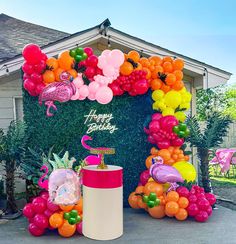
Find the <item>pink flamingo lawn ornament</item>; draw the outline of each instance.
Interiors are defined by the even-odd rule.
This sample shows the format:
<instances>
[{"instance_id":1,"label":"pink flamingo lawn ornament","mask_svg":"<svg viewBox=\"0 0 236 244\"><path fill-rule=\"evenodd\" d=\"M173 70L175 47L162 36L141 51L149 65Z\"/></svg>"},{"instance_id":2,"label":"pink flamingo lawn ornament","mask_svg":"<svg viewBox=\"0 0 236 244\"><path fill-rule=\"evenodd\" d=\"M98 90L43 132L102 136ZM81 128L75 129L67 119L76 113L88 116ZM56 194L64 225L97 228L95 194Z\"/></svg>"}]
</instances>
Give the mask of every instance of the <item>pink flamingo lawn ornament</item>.
<instances>
[{"instance_id":1,"label":"pink flamingo lawn ornament","mask_svg":"<svg viewBox=\"0 0 236 244\"><path fill-rule=\"evenodd\" d=\"M74 83L70 81L71 77L69 73L67 72L62 72L61 76L60 74L60 80L61 78L62 82L54 82L45 87L42 91L39 96L39 102L40 106L44 100L46 106L47 106L46 114L49 118L50 117L54 115L50 112L50 108L52 108L56 111L57 109L56 104L55 106L54 101L62 102L66 102L70 100L73 95L75 94L76 90Z\"/></svg>"},{"instance_id":2,"label":"pink flamingo lawn ornament","mask_svg":"<svg viewBox=\"0 0 236 244\"><path fill-rule=\"evenodd\" d=\"M49 171L47 166L45 165L43 165L40 170L43 171L41 170L45 170L45 173L40 177L38 181L38 185L42 188L46 190L48 190L48 180L46 179L45 178Z\"/></svg>"},{"instance_id":3,"label":"pink flamingo lawn ornament","mask_svg":"<svg viewBox=\"0 0 236 244\"><path fill-rule=\"evenodd\" d=\"M100 154L96 155L98 156L92 155L87 156L84 160L86 163L86 164L91 165L99 165L101 163L102 155ZM86 144L86 141L91 140L93 140L90 136L86 135L84 135L81 140L81 143L84 148L88 150L95 149L90 146ZM98 149L100 148L95 148Z\"/></svg>"}]
</instances>

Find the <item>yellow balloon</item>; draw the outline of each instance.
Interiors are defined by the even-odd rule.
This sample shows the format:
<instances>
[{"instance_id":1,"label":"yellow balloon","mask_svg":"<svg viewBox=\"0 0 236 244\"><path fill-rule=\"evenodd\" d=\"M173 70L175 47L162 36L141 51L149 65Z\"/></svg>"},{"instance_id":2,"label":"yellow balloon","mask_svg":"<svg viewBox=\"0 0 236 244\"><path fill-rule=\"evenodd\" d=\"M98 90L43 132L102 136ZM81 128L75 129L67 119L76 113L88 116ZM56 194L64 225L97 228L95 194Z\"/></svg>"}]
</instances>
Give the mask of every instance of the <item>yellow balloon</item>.
<instances>
[{"instance_id":1,"label":"yellow balloon","mask_svg":"<svg viewBox=\"0 0 236 244\"><path fill-rule=\"evenodd\" d=\"M190 107L190 103L187 102L185 103L180 104L180 109L184 109L188 110Z\"/></svg>"},{"instance_id":2,"label":"yellow balloon","mask_svg":"<svg viewBox=\"0 0 236 244\"><path fill-rule=\"evenodd\" d=\"M148 182L150 182L154 181L154 180L151 176L148 180Z\"/></svg>"},{"instance_id":3,"label":"yellow balloon","mask_svg":"<svg viewBox=\"0 0 236 244\"><path fill-rule=\"evenodd\" d=\"M170 115L174 115L175 113L174 114L174 109L172 108L166 108L162 111L162 115L165 116Z\"/></svg>"},{"instance_id":4,"label":"yellow balloon","mask_svg":"<svg viewBox=\"0 0 236 244\"><path fill-rule=\"evenodd\" d=\"M192 96L189 92L186 92L181 94L182 96L182 102L190 102L192 97Z\"/></svg>"},{"instance_id":5,"label":"yellow balloon","mask_svg":"<svg viewBox=\"0 0 236 244\"><path fill-rule=\"evenodd\" d=\"M164 193L165 192L167 192L168 188L169 190L170 184L171 183L166 183L162 184L163 186Z\"/></svg>"},{"instance_id":6,"label":"yellow balloon","mask_svg":"<svg viewBox=\"0 0 236 244\"><path fill-rule=\"evenodd\" d=\"M181 103L182 99L181 94L177 91L171 90L173 91L170 91L166 93L164 98L165 100L165 102L167 106L172 108L174 109L178 107Z\"/></svg>"},{"instance_id":7,"label":"yellow balloon","mask_svg":"<svg viewBox=\"0 0 236 244\"><path fill-rule=\"evenodd\" d=\"M166 104L165 104L163 99L161 99L158 105L158 106L160 109L161 110L167 109L166 108Z\"/></svg>"},{"instance_id":8,"label":"yellow balloon","mask_svg":"<svg viewBox=\"0 0 236 244\"><path fill-rule=\"evenodd\" d=\"M159 101L155 101L157 102L154 102L152 106L153 110L158 110L159 108Z\"/></svg>"},{"instance_id":9,"label":"yellow balloon","mask_svg":"<svg viewBox=\"0 0 236 244\"><path fill-rule=\"evenodd\" d=\"M164 96L164 92L161 90L155 90L152 94L152 99L155 101L157 101L163 98Z\"/></svg>"},{"instance_id":10,"label":"yellow balloon","mask_svg":"<svg viewBox=\"0 0 236 244\"><path fill-rule=\"evenodd\" d=\"M175 113L174 112L174 116L180 121L183 122L186 120L186 116L184 112L180 111L179 111Z\"/></svg>"},{"instance_id":11,"label":"yellow balloon","mask_svg":"<svg viewBox=\"0 0 236 244\"><path fill-rule=\"evenodd\" d=\"M184 161L179 161L181 162L177 162L174 164L172 166L177 169L180 174L181 174L182 178L188 182L193 181L197 180L196 179L197 174L195 168L191 163Z\"/></svg>"},{"instance_id":12,"label":"yellow balloon","mask_svg":"<svg viewBox=\"0 0 236 244\"><path fill-rule=\"evenodd\" d=\"M179 92L182 94L186 92L187 92L186 87L183 87Z\"/></svg>"}]
</instances>

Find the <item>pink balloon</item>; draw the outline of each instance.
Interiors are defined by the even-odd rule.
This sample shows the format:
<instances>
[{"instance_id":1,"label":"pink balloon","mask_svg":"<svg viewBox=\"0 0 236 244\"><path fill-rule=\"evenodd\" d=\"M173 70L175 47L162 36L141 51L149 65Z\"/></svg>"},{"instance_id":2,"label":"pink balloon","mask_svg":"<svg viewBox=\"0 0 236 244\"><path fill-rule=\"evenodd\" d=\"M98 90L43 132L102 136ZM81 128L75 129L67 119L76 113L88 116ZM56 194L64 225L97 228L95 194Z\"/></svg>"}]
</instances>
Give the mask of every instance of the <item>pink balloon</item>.
<instances>
[{"instance_id":1,"label":"pink balloon","mask_svg":"<svg viewBox=\"0 0 236 244\"><path fill-rule=\"evenodd\" d=\"M115 71L115 69L112 65L108 64L107 65L103 67L103 72L104 76L111 77L114 75Z\"/></svg>"},{"instance_id":2,"label":"pink balloon","mask_svg":"<svg viewBox=\"0 0 236 244\"><path fill-rule=\"evenodd\" d=\"M31 223L30 225L29 223L28 230L29 231L31 235L36 236L40 236L44 234L45 229L42 229L37 226L33 223Z\"/></svg>"},{"instance_id":3,"label":"pink balloon","mask_svg":"<svg viewBox=\"0 0 236 244\"><path fill-rule=\"evenodd\" d=\"M98 59L98 65L97 65L100 69L104 69L102 68L104 67L107 65L107 61L105 56L99 56Z\"/></svg>"},{"instance_id":4,"label":"pink balloon","mask_svg":"<svg viewBox=\"0 0 236 244\"><path fill-rule=\"evenodd\" d=\"M108 57L111 51L107 49L105 49L101 54L101 56Z\"/></svg>"},{"instance_id":5,"label":"pink balloon","mask_svg":"<svg viewBox=\"0 0 236 244\"><path fill-rule=\"evenodd\" d=\"M81 97L85 97L86 98L89 94L89 90L87 85L84 85L79 88L79 93Z\"/></svg>"},{"instance_id":6,"label":"pink balloon","mask_svg":"<svg viewBox=\"0 0 236 244\"><path fill-rule=\"evenodd\" d=\"M118 68L123 64L124 60L124 55L120 50L116 49L115 49L111 51L110 54L111 58L108 60L110 60L110 64L114 66L112 67Z\"/></svg>"},{"instance_id":7,"label":"pink balloon","mask_svg":"<svg viewBox=\"0 0 236 244\"><path fill-rule=\"evenodd\" d=\"M91 93L88 95L88 99L92 101L96 100L95 95L96 94Z\"/></svg>"},{"instance_id":8,"label":"pink balloon","mask_svg":"<svg viewBox=\"0 0 236 244\"><path fill-rule=\"evenodd\" d=\"M48 199L47 202L47 207L50 211L54 212L60 209L59 206L53 203Z\"/></svg>"},{"instance_id":9,"label":"pink balloon","mask_svg":"<svg viewBox=\"0 0 236 244\"><path fill-rule=\"evenodd\" d=\"M87 98L85 97L80 95L78 99L79 100L85 100Z\"/></svg>"},{"instance_id":10,"label":"pink balloon","mask_svg":"<svg viewBox=\"0 0 236 244\"><path fill-rule=\"evenodd\" d=\"M97 101L101 104L109 104L107 103L111 102L112 98L113 98L113 94L112 90L108 87L106 86L102 86L104 87L100 87L96 93L95 97Z\"/></svg>"},{"instance_id":11,"label":"pink balloon","mask_svg":"<svg viewBox=\"0 0 236 244\"><path fill-rule=\"evenodd\" d=\"M83 235L82 228L82 224L83 226L82 221L76 225L76 229L79 234L82 235Z\"/></svg>"},{"instance_id":12,"label":"pink balloon","mask_svg":"<svg viewBox=\"0 0 236 244\"><path fill-rule=\"evenodd\" d=\"M150 122L149 125L149 129L151 133L157 133L160 129L160 125L159 121L154 120Z\"/></svg>"},{"instance_id":13,"label":"pink balloon","mask_svg":"<svg viewBox=\"0 0 236 244\"><path fill-rule=\"evenodd\" d=\"M75 94L69 99L74 100L78 100L80 96L79 90L80 89L76 88L76 90Z\"/></svg>"},{"instance_id":14,"label":"pink balloon","mask_svg":"<svg viewBox=\"0 0 236 244\"><path fill-rule=\"evenodd\" d=\"M30 203L28 203L28 205L27 203L23 209L23 215L27 218L33 218L35 214L34 210L33 209L33 205Z\"/></svg>"},{"instance_id":15,"label":"pink balloon","mask_svg":"<svg viewBox=\"0 0 236 244\"><path fill-rule=\"evenodd\" d=\"M74 84L76 88L79 88L83 86L84 84L84 82L82 78L82 75L78 75L73 81Z\"/></svg>"},{"instance_id":16,"label":"pink balloon","mask_svg":"<svg viewBox=\"0 0 236 244\"><path fill-rule=\"evenodd\" d=\"M36 87L36 85L31 79L27 79L25 80L23 85L25 89L29 92L34 91Z\"/></svg>"},{"instance_id":17,"label":"pink balloon","mask_svg":"<svg viewBox=\"0 0 236 244\"><path fill-rule=\"evenodd\" d=\"M192 203L196 203L198 199L197 199L196 195L190 193L189 197L188 198L189 202Z\"/></svg>"},{"instance_id":18,"label":"pink balloon","mask_svg":"<svg viewBox=\"0 0 236 244\"><path fill-rule=\"evenodd\" d=\"M35 90L37 94L40 94L46 86L45 84L41 82L42 83L38 83L36 86L36 89Z\"/></svg>"},{"instance_id":19,"label":"pink balloon","mask_svg":"<svg viewBox=\"0 0 236 244\"><path fill-rule=\"evenodd\" d=\"M181 175L180 174L174 167L167 165L155 163L150 168L149 172L151 176L155 181L160 183L164 183L168 182L169 183L182 182L184 181Z\"/></svg>"},{"instance_id":20,"label":"pink balloon","mask_svg":"<svg viewBox=\"0 0 236 244\"><path fill-rule=\"evenodd\" d=\"M179 124L179 123L175 116L169 115L167 116L165 116L160 119L160 123L162 128L166 130L167 132L171 132L173 131L173 127Z\"/></svg>"},{"instance_id":21,"label":"pink balloon","mask_svg":"<svg viewBox=\"0 0 236 244\"><path fill-rule=\"evenodd\" d=\"M153 135L149 135L147 141L148 139L148 142L152 143L150 144L155 144L155 139L151 136Z\"/></svg>"},{"instance_id":22,"label":"pink balloon","mask_svg":"<svg viewBox=\"0 0 236 244\"><path fill-rule=\"evenodd\" d=\"M36 214L34 217L34 224L41 229L45 229L47 228L49 224L48 219L44 214Z\"/></svg>"},{"instance_id":23,"label":"pink balloon","mask_svg":"<svg viewBox=\"0 0 236 244\"><path fill-rule=\"evenodd\" d=\"M96 92L100 86L98 83L99 82L92 82L88 85L89 93L96 93Z\"/></svg>"},{"instance_id":24,"label":"pink balloon","mask_svg":"<svg viewBox=\"0 0 236 244\"><path fill-rule=\"evenodd\" d=\"M42 213L46 210L47 206L47 204L45 200L41 197L37 197L33 199L32 203L33 209L35 213Z\"/></svg>"}]
</instances>

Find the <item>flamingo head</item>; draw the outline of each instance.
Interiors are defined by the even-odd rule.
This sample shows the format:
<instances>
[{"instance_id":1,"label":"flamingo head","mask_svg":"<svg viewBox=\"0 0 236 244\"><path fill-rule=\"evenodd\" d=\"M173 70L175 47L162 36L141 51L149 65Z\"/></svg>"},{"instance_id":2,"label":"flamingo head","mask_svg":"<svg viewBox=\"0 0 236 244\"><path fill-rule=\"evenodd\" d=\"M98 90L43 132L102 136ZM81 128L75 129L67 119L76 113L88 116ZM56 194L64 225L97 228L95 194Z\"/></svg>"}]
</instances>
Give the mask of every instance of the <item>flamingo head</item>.
<instances>
[{"instance_id":1,"label":"flamingo head","mask_svg":"<svg viewBox=\"0 0 236 244\"><path fill-rule=\"evenodd\" d=\"M47 170L48 170L48 167L45 165L43 165L40 169L40 171Z\"/></svg>"},{"instance_id":2,"label":"flamingo head","mask_svg":"<svg viewBox=\"0 0 236 244\"><path fill-rule=\"evenodd\" d=\"M90 136L86 135L84 135L81 140L82 141L93 140Z\"/></svg>"}]
</instances>

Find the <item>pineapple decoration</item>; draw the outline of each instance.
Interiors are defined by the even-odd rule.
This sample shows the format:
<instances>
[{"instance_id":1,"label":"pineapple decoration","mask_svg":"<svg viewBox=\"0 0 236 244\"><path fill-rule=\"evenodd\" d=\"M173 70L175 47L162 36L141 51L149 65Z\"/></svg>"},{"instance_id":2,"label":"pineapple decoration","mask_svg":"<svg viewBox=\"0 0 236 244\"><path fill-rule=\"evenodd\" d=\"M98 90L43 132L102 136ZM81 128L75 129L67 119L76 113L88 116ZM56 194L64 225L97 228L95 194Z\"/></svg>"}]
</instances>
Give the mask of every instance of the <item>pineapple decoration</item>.
<instances>
[{"instance_id":1,"label":"pineapple decoration","mask_svg":"<svg viewBox=\"0 0 236 244\"><path fill-rule=\"evenodd\" d=\"M52 165L53 169L52 173L50 174L49 181L49 192L50 200L54 203L58 205L72 205L76 203L79 199L80 195L80 181L78 176L72 168L73 164L76 160L77 159L73 158L73 157L69 159L69 154L67 150L62 158L60 158L57 154L53 154L54 160L49 160L49 163Z\"/></svg>"}]
</instances>

